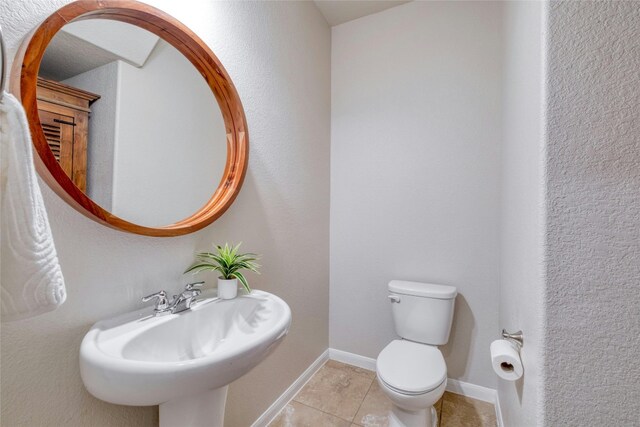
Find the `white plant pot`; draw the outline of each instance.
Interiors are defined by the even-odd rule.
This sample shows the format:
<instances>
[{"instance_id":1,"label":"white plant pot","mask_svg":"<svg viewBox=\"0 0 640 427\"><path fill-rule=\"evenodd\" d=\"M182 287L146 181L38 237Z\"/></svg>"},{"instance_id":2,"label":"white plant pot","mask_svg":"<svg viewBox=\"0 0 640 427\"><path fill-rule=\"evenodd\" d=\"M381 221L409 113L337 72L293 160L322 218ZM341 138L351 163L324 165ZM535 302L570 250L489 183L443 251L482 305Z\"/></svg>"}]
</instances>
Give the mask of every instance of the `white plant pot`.
<instances>
[{"instance_id":1,"label":"white plant pot","mask_svg":"<svg viewBox=\"0 0 640 427\"><path fill-rule=\"evenodd\" d=\"M224 279L218 278L218 297L222 299L232 299L236 297L238 292L238 279Z\"/></svg>"}]
</instances>

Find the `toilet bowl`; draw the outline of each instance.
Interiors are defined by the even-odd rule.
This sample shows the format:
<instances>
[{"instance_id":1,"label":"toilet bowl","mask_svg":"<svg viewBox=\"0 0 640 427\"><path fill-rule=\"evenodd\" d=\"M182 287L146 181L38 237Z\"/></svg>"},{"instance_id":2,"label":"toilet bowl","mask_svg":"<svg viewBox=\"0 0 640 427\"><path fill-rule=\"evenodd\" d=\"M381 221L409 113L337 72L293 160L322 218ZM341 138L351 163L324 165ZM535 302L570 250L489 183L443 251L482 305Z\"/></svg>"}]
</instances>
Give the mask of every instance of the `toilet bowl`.
<instances>
[{"instance_id":1,"label":"toilet bowl","mask_svg":"<svg viewBox=\"0 0 640 427\"><path fill-rule=\"evenodd\" d=\"M445 361L437 345L442 345L448 341L453 313L454 300L457 293L456 287L400 281L391 281L389 285L389 298L392 303L392 308L396 330L402 339L391 341L380 353L376 362L377 379L382 391L393 403L389 416L389 426L394 427L437 427L436 411L433 405L443 396L447 382L447 370Z\"/></svg>"},{"instance_id":2,"label":"toilet bowl","mask_svg":"<svg viewBox=\"0 0 640 427\"><path fill-rule=\"evenodd\" d=\"M442 396L445 390L447 382L447 374L446 367L442 354L436 347L404 340L394 340L383 349L377 359L376 368L378 382L383 392L392 402L394 406L389 417L390 426L399 427L435 427L437 423L433 406Z\"/></svg>"}]
</instances>

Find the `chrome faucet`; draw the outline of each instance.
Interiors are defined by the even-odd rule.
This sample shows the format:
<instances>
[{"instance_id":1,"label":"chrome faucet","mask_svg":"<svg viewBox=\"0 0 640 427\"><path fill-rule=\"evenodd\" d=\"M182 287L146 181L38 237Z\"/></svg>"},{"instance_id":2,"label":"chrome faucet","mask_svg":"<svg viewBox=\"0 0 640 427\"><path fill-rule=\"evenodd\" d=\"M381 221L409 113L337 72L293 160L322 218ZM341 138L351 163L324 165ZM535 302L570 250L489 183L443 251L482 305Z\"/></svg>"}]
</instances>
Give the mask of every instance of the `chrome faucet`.
<instances>
[{"instance_id":1,"label":"chrome faucet","mask_svg":"<svg viewBox=\"0 0 640 427\"><path fill-rule=\"evenodd\" d=\"M154 311L154 315L157 316L170 313L169 304L166 291L162 290L160 291L142 298L142 302L147 302L155 298L157 299L155 303Z\"/></svg>"},{"instance_id":2,"label":"chrome faucet","mask_svg":"<svg viewBox=\"0 0 640 427\"><path fill-rule=\"evenodd\" d=\"M191 308L192 305L196 302L196 298L201 294L201 290L195 288L204 285L204 281L201 282L198 282L187 284L184 291L178 296L174 296L171 305L171 313L176 313L184 311Z\"/></svg>"},{"instance_id":3,"label":"chrome faucet","mask_svg":"<svg viewBox=\"0 0 640 427\"><path fill-rule=\"evenodd\" d=\"M174 295L170 303L168 300L166 291L162 290L142 298L142 303L157 298L154 309L154 316L160 316L166 314L172 314L181 312L190 309L197 300L195 299L201 294L201 290L196 288L201 286L205 283L203 281L188 284L185 286L185 290L179 295Z\"/></svg>"}]
</instances>

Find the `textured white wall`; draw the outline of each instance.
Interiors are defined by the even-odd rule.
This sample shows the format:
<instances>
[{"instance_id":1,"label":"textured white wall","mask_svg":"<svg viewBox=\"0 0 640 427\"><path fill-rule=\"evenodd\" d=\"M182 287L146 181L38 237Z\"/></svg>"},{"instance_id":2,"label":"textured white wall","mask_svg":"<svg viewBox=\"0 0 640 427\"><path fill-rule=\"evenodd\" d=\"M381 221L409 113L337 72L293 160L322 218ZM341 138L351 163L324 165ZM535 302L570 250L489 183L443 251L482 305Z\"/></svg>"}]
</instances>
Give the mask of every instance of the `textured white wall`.
<instances>
[{"instance_id":1,"label":"textured white wall","mask_svg":"<svg viewBox=\"0 0 640 427\"><path fill-rule=\"evenodd\" d=\"M540 2L507 2L504 7L504 26L503 122L501 228L501 276L500 299L500 326L512 331L520 329L524 331L526 343L521 352L525 374L518 382L510 382L498 379L498 389L501 408L505 425L522 427L541 425L542 377L543 297L544 293L543 238L544 211L543 192L543 152L544 148L543 129L543 36L542 32L544 4Z\"/></svg>"},{"instance_id":2,"label":"textured white wall","mask_svg":"<svg viewBox=\"0 0 640 427\"><path fill-rule=\"evenodd\" d=\"M583 426L588 425L637 426L640 418L640 364L637 359L640 348L640 9L638 2L551 2L548 16L547 141L547 261L545 375L545 409L544 420L546 425Z\"/></svg>"},{"instance_id":3,"label":"textured white wall","mask_svg":"<svg viewBox=\"0 0 640 427\"><path fill-rule=\"evenodd\" d=\"M493 388L497 386L488 355L489 344L498 334L499 265L499 224L501 109L501 4L488 2L412 2L332 28L331 242L331 283L330 342L332 347L374 358L395 337L387 295L387 282L392 279L406 279L455 285L459 288L451 340L443 349L450 377Z\"/></svg>"},{"instance_id":4,"label":"textured white wall","mask_svg":"<svg viewBox=\"0 0 640 427\"><path fill-rule=\"evenodd\" d=\"M192 259L194 251L208 247L211 242L242 241L245 248L264 254L262 275L252 277L255 287L276 293L290 304L294 316L291 332L279 349L253 372L231 385L227 408L227 426L249 426L328 346L328 319L330 55L330 30L311 2L216 2L153 0L198 33L216 52L235 82L246 111L251 139L250 165L243 189L231 209L219 220L199 233L177 238L150 238L125 234L93 223L73 210L45 187L43 192L67 285L68 300L59 310L31 320L1 325L2 426L157 426L157 408L124 407L104 403L90 396L84 389L78 371L78 351L81 338L96 320L134 309L143 295L161 288L176 292L186 279L180 274ZM0 22L13 52L22 36L67 0L0 0Z\"/></svg>"}]
</instances>

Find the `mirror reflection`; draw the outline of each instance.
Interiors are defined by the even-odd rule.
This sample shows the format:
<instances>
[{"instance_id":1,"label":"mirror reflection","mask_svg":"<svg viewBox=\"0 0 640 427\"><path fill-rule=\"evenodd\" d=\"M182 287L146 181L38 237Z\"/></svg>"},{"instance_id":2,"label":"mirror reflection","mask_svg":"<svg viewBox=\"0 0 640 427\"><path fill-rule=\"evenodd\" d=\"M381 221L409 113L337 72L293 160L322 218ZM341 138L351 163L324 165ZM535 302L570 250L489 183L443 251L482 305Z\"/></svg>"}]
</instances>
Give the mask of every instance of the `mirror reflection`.
<instances>
[{"instance_id":1,"label":"mirror reflection","mask_svg":"<svg viewBox=\"0 0 640 427\"><path fill-rule=\"evenodd\" d=\"M216 99L202 76L178 50L154 34L133 25L105 19L88 19L67 24L56 35L47 48L40 67L37 92L39 116L49 146L63 170L85 194L107 211L130 222L149 227L165 226L189 217L206 204L218 187L226 165L227 151L225 124Z\"/></svg>"}]
</instances>

